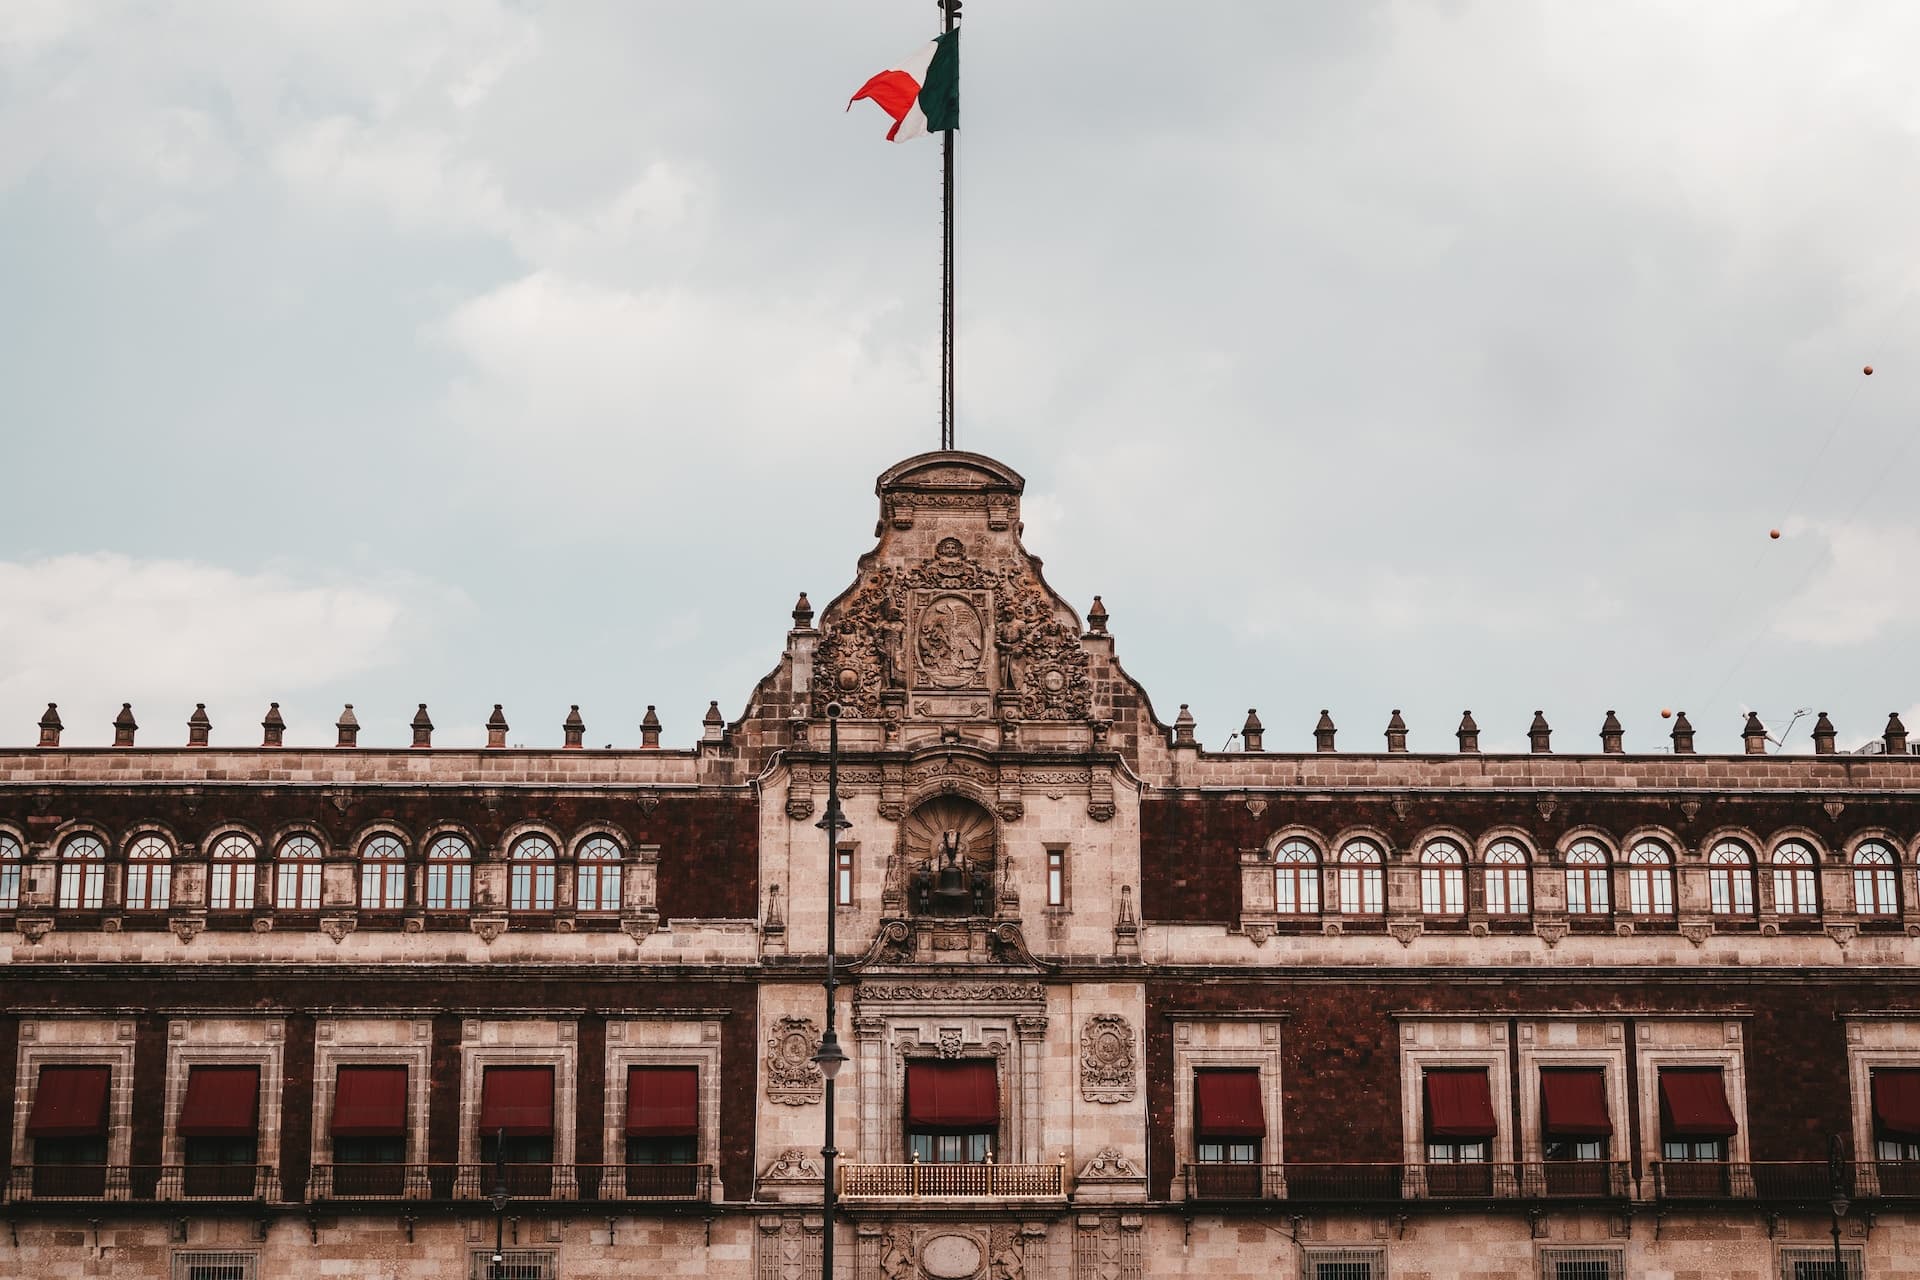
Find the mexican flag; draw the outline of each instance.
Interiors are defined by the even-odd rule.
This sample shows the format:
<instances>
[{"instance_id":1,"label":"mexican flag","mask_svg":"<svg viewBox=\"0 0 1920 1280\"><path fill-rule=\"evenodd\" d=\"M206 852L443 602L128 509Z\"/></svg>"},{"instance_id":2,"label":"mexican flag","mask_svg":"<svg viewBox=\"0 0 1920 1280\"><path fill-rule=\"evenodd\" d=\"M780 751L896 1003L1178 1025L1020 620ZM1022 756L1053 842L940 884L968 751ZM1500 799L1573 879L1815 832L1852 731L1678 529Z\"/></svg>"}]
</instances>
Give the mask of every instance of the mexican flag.
<instances>
[{"instance_id":1,"label":"mexican flag","mask_svg":"<svg viewBox=\"0 0 1920 1280\"><path fill-rule=\"evenodd\" d=\"M848 102L871 99L895 121L887 136L889 141L902 142L928 132L950 131L957 128L958 108L958 28L941 35L895 67L873 76Z\"/></svg>"}]
</instances>

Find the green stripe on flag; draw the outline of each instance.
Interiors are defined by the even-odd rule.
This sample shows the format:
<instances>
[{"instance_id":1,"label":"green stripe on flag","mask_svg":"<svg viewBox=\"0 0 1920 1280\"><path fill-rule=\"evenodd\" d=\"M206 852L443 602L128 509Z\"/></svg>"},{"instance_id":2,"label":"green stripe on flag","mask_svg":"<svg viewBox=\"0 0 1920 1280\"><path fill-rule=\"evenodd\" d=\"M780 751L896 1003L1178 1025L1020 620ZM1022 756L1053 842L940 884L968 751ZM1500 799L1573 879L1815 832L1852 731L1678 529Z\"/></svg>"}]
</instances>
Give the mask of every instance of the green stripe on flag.
<instances>
[{"instance_id":1,"label":"green stripe on flag","mask_svg":"<svg viewBox=\"0 0 1920 1280\"><path fill-rule=\"evenodd\" d=\"M926 73L917 102L926 118L928 132L951 131L958 127L959 33L957 28L936 38L936 49Z\"/></svg>"}]
</instances>

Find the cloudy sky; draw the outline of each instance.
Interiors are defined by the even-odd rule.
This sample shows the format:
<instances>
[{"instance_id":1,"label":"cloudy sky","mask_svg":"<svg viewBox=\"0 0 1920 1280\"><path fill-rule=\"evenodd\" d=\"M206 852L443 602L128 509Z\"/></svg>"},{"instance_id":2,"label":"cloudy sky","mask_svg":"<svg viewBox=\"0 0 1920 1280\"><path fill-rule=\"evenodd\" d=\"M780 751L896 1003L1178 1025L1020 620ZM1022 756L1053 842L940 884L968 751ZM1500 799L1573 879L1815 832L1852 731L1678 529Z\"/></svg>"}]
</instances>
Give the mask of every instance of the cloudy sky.
<instances>
[{"instance_id":1,"label":"cloudy sky","mask_svg":"<svg viewBox=\"0 0 1920 1280\"><path fill-rule=\"evenodd\" d=\"M1299 4L1228 0L1173 6L971 0L964 26L958 441L1027 475L1027 541L1076 608L1103 594L1123 658L1167 718L1188 701L1214 747L1257 705L1274 749L1303 749L1323 705L1359 750L1403 707L1416 749L1448 749L1462 707L1504 748L1545 708L1562 750L1593 748L1604 711L1617 707L1633 750L1665 746L1662 706L1688 709L1707 750L1736 750L1743 707L1783 730L1797 708L1829 709L1850 746L1920 702L1920 440L1920 8L1907 3ZM513 3L490 0L206 0L190 5L6 0L0 28L0 742L27 743L46 700L58 700L73 743L101 743L121 701L134 701L145 742L184 742L186 715L205 700L220 742L254 743L267 700L282 702L294 742L327 743L341 702L355 702L369 744L402 745L415 702L430 702L442 743L475 743L496 700L526 745L556 744L568 704L581 703L591 743L633 744L648 702L684 745L711 697L732 717L778 653L796 591L831 598L871 540L876 473L937 443L938 143L886 144L884 116L846 96L933 31L931 0Z\"/></svg>"}]
</instances>

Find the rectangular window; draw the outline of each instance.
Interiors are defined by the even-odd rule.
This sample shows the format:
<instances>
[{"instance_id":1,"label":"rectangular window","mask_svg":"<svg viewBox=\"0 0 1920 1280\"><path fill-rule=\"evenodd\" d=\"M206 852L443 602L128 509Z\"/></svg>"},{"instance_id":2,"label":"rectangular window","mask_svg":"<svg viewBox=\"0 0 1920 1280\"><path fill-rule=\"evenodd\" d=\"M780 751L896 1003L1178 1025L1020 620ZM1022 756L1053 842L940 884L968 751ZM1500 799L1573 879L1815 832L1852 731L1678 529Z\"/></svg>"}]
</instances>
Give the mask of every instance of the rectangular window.
<instances>
[{"instance_id":1,"label":"rectangular window","mask_svg":"<svg viewBox=\"0 0 1920 1280\"><path fill-rule=\"evenodd\" d=\"M544 1196L551 1193L554 1150L554 1068L550 1066L489 1066L483 1070L481 1108L477 1126L483 1164L492 1165L497 1161L513 1167L507 1171L507 1183L511 1194Z\"/></svg>"},{"instance_id":2,"label":"rectangular window","mask_svg":"<svg viewBox=\"0 0 1920 1280\"><path fill-rule=\"evenodd\" d=\"M990 1060L916 1060L907 1062L906 1093L906 1125L909 1151L924 1162L975 1163L991 1158L999 1129L999 1095L995 1063Z\"/></svg>"},{"instance_id":3,"label":"rectangular window","mask_svg":"<svg viewBox=\"0 0 1920 1280\"><path fill-rule=\"evenodd\" d=\"M836 856L836 901L839 906L851 906L854 902L854 849L850 846L843 846L838 849Z\"/></svg>"},{"instance_id":4,"label":"rectangular window","mask_svg":"<svg viewBox=\"0 0 1920 1280\"><path fill-rule=\"evenodd\" d=\"M25 1133L32 1143L33 1194L45 1197L97 1197L106 1194L108 1097L111 1069L105 1065L50 1065L41 1067Z\"/></svg>"},{"instance_id":5,"label":"rectangular window","mask_svg":"<svg viewBox=\"0 0 1920 1280\"><path fill-rule=\"evenodd\" d=\"M1387 1273L1384 1249L1376 1248L1308 1248L1302 1249L1301 1280L1385 1280Z\"/></svg>"},{"instance_id":6,"label":"rectangular window","mask_svg":"<svg viewBox=\"0 0 1920 1280\"><path fill-rule=\"evenodd\" d=\"M1623 1280L1625 1275L1624 1250L1608 1248L1576 1247L1542 1249L1540 1255L1542 1280Z\"/></svg>"},{"instance_id":7,"label":"rectangular window","mask_svg":"<svg viewBox=\"0 0 1920 1280\"><path fill-rule=\"evenodd\" d=\"M1047 905L1051 907L1061 907L1065 906L1066 882L1066 852L1064 848L1048 848L1047 853Z\"/></svg>"},{"instance_id":8,"label":"rectangular window","mask_svg":"<svg viewBox=\"0 0 1920 1280\"><path fill-rule=\"evenodd\" d=\"M255 1280L257 1273L257 1255L251 1252L231 1251L184 1251L173 1255L173 1280Z\"/></svg>"},{"instance_id":9,"label":"rectangular window","mask_svg":"<svg viewBox=\"0 0 1920 1280\"><path fill-rule=\"evenodd\" d=\"M1612 1136L1613 1128L1607 1108L1605 1069L1600 1067L1542 1068L1540 1072L1542 1128L1546 1160L1602 1160L1605 1156L1606 1140Z\"/></svg>"},{"instance_id":10,"label":"rectangular window","mask_svg":"<svg viewBox=\"0 0 1920 1280\"><path fill-rule=\"evenodd\" d=\"M1840 1265L1836 1267L1833 1248L1829 1246L1790 1246L1781 1249L1781 1280L1864 1280L1863 1251L1857 1247L1843 1247L1840 1252Z\"/></svg>"},{"instance_id":11,"label":"rectangular window","mask_svg":"<svg viewBox=\"0 0 1920 1280\"><path fill-rule=\"evenodd\" d=\"M476 1251L470 1255L469 1280L557 1280L558 1274L556 1253L550 1250L506 1249L496 1264L493 1253L487 1250Z\"/></svg>"},{"instance_id":12,"label":"rectangular window","mask_svg":"<svg viewBox=\"0 0 1920 1280\"><path fill-rule=\"evenodd\" d=\"M406 1152L408 1071L404 1065L343 1065L338 1068L330 1128L333 1148L335 1195L399 1195L403 1189Z\"/></svg>"},{"instance_id":13,"label":"rectangular window","mask_svg":"<svg viewBox=\"0 0 1920 1280\"><path fill-rule=\"evenodd\" d=\"M1885 1167L1896 1163L1920 1162L1920 1068L1875 1068L1869 1077L1876 1159L1884 1164L1879 1174L1883 1191L1893 1191L1890 1181L1897 1185L1899 1193L1905 1194L1920 1181L1920 1168L1900 1169Z\"/></svg>"},{"instance_id":14,"label":"rectangular window","mask_svg":"<svg viewBox=\"0 0 1920 1280\"><path fill-rule=\"evenodd\" d=\"M629 1196L668 1195L690 1196L696 1193L696 1171L691 1168L697 1160L699 1125L699 1071L694 1066L635 1066L628 1069L625 1138L626 1170L626 1189Z\"/></svg>"},{"instance_id":15,"label":"rectangular window","mask_svg":"<svg viewBox=\"0 0 1920 1280\"><path fill-rule=\"evenodd\" d=\"M259 1067L255 1065L223 1066L191 1066L177 1128L183 1144L185 1193L190 1196L249 1197L254 1195L258 1145Z\"/></svg>"}]
</instances>

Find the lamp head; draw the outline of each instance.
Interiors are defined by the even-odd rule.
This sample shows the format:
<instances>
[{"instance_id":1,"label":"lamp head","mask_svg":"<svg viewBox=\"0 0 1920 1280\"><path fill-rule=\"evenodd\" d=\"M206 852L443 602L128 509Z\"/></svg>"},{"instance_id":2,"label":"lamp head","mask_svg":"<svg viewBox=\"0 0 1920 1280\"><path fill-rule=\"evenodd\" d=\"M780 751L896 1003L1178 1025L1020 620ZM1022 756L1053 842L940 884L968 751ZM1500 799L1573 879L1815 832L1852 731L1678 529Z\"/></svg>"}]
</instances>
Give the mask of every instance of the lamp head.
<instances>
[{"instance_id":1,"label":"lamp head","mask_svg":"<svg viewBox=\"0 0 1920 1280\"><path fill-rule=\"evenodd\" d=\"M818 1051L811 1059L819 1068L826 1080L833 1080L848 1060L838 1040L834 1029L830 1026L825 1032Z\"/></svg>"},{"instance_id":2,"label":"lamp head","mask_svg":"<svg viewBox=\"0 0 1920 1280\"><path fill-rule=\"evenodd\" d=\"M833 701L828 704L824 712L829 720L835 720L840 719L843 713L843 705L837 701Z\"/></svg>"}]
</instances>

